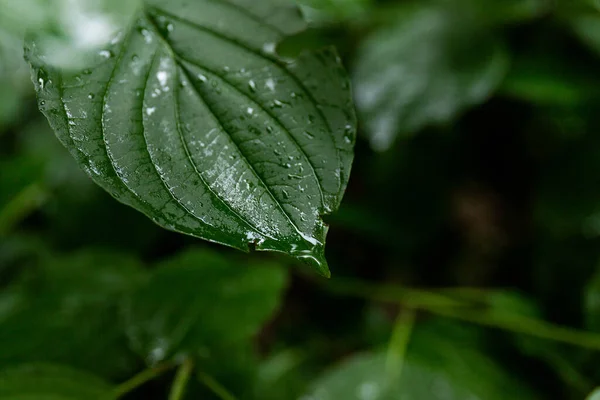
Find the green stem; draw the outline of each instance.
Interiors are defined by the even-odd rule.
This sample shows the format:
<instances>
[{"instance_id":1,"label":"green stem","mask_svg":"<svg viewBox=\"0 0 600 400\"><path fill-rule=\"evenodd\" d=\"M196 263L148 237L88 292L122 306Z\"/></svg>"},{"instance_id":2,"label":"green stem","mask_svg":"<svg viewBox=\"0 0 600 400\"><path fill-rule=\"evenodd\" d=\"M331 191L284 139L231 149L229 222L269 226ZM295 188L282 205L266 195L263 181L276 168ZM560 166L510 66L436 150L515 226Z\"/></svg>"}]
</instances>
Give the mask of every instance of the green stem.
<instances>
[{"instance_id":1,"label":"green stem","mask_svg":"<svg viewBox=\"0 0 600 400\"><path fill-rule=\"evenodd\" d=\"M0 212L0 237L4 236L10 232L16 225L45 202L47 195L41 184L36 182L26 187L13 198Z\"/></svg>"},{"instance_id":2,"label":"green stem","mask_svg":"<svg viewBox=\"0 0 600 400\"><path fill-rule=\"evenodd\" d=\"M429 291L390 286L380 286L361 282L347 281L337 282L333 281L327 286L330 291L342 295L360 297L383 302L399 303L411 308L423 310L438 315L521 334L525 334L535 337L569 344L596 350L600 350L600 335L591 332L574 329L556 325L540 320L519 315L505 314L477 308L465 300L454 299L448 296Z\"/></svg>"},{"instance_id":3,"label":"green stem","mask_svg":"<svg viewBox=\"0 0 600 400\"><path fill-rule=\"evenodd\" d=\"M376 285L358 281L345 279L347 280L337 280L324 284L329 291L342 295L347 295L356 296L378 301L394 303L400 303L408 307L425 309L430 308L444 307L457 308L470 307L471 303L461 299L460 300L443 294L439 294L431 291L407 288L390 285Z\"/></svg>"},{"instance_id":4,"label":"green stem","mask_svg":"<svg viewBox=\"0 0 600 400\"><path fill-rule=\"evenodd\" d=\"M206 386L221 400L237 400L237 398L232 394L223 386L211 376L199 371L198 376L199 380Z\"/></svg>"},{"instance_id":5,"label":"green stem","mask_svg":"<svg viewBox=\"0 0 600 400\"><path fill-rule=\"evenodd\" d=\"M600 335L590 332L565 327L552 324L544 321L517 315L491 313L487 311L456 310L439 308L426 310L432 313L447 317L514 332L531 336L555 341L596 350L600 350Z\"/></svg>"},{"instance_id":6,"label":"green stem","mask_svg":"<svg viewBox=\"0 0 600 400\"><path fill-rule=\"evenodd\" d=\"M397 381L401 376L407 349L414 326L416 314L413 309L409 308L401 311L397 318L390 342L387 354L386 363L387 382L389 383Z\"/></svg>"},{"instance_id":7,"label":"green stem","mask_svg":"<svg viewBox=\"0 0 600 400\"><path fill-rule=\"evenodd\" d=\"M170 400L182 400L185 392L185 390L193 369L193 361L190 359L186 359L180 367L178 368L175 379L168 398Z\"/></svg>"},{"instance_id":8,"label":"green stem","mask_svg":"<svg viewBox=\"0 0 600 400\"><path fill-rule=\"evenodd\" d=\"M148 382L163 374L165 372L173 368L175 365L171 363L165 363L154 368L150 368L143 371L136 375L132 378L125 382L119 385L114 389L112 398L117 399L127 394Z\"/></svg>"},{"instance_id":9,"label":"green stem","mask_svg":"<svg viewBox=\"0 0 600 400\"><path fill-rule=\"evenodd\" d=\"M593 389L594 386L591 381L573 366L570 362L557 352L550 351L545 353L542 358L554 367L558 375L574 389L580 392L578 393L584 395Z\"/></svg>"}]
</instances>

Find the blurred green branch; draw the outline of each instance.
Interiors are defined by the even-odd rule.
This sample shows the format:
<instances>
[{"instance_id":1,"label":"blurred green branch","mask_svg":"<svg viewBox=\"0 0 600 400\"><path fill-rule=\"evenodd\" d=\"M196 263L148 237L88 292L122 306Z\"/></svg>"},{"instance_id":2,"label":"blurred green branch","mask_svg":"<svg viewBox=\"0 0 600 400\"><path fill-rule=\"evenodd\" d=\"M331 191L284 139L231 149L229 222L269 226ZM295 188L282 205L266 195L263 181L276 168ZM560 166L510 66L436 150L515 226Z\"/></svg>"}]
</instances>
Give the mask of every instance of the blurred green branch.
<instances>
[{"instance_id":1,"label":"blurred green branch","mask_svg":"<svg viewBox=\"0 0 600 400\"><path fill-rule=\"evenodd\" d=\"M199 380L209 389L221 400L237 400L237 398L232 394L224 387L212 377L203 372L199 372L198 375Z\"/></svg>"},{"instance_id":2,"label":"blurred green branch","mask_svg":"<svg viewBox=\"0 0 600 400\"><path fill-rule=\"evenodd\" d=\"M591 332L560 326L535 318L487 309L482 309L480 304L453 298L447 295L425 290L413 289L389 285L375 285L363 282L351 280L337 280L325 284L328 290L339 295L362 297L371 300L401 304L405 306L442 316L521 334L596 350L600 350L600 335Z\"/></svg>"},{"instance_id":3,"label":"blurred green branch","mask_svg":"<svg viewBox=\"0 0 600 400\"><path fill-rule=\"evenodd\" d=\"M168 399L171 400L181 400L184 398L185 390L193 369L194 365L192 359L186 359L181 365L178 370Z\"/></svg>"},{"instance_id":4,"label":"blurred green branch","mask_svg":"<svg viewBox=\"0 0 600 400\"><path fill-rule=\"evenodd\" d=\"M397 318L390 342L387 355L386 364L386 371L388 378L388 384L399 379L402 373L406 352L415 323L416 312L412 309L408 308L401 311Z\"/></svg>"},{"instance_id":5,"label":"blurred green branch","mask_svg":"<svg viewBox=\"0 0 600 400\"><path fill-rule=\"evenodd\" d=\"M118 385L114 391L112 399L117 399L127 394L148 382L156 378L164 373L169 370L175 367L176 364L172 363L165 363L153 368L149 368L141 372L122 384Z\"/></svg>"},{"instance_id":6,"label":"blurred green branch","mask_svg":"<svg viewBox=\"0 0 600 400\"><path fill-rule=\"evenodd\" d=\"M11 200L5 207L0 210L0 237L4 236L10 232L15 226L43 204L47 199L47 193L43 186L37 182L35 182L26 187Z\"/></svg>"}]
</instances>

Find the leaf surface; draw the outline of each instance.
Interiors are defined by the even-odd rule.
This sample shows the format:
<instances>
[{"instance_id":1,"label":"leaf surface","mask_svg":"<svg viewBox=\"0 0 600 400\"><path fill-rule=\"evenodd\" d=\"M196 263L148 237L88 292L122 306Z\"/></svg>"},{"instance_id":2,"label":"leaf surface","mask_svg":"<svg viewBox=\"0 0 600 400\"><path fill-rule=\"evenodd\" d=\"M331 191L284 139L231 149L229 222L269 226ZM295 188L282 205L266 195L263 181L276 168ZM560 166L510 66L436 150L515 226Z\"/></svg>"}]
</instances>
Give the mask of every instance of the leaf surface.
<instances>
[{"instance_id":1,"label":"leaf surface","mask_svg":"<svg viewBox=\"0 0 600 400\"><path fill-rule=\"evenodd\" d=\"M111 387L100 379L90 374L67 367L48 364L27 364L0 371L0 397L4 400L99 400L109 398Z\"/></svg>"},{"instance_id":2,"label":"leaf surface","mask_svg":"<svg viewBox=\"0 0 600 400\"><path fill-rule=\"evenodd\" d=\"M31 65L41 108L61 141L95 181L119 200L142 211L163 227L244 250L250 248L287 253L308 262L324 275L330 274L323 253L327 228L320 217L338 208L349 177L355 133L355 119L348 80L337 56L333 50L302 54L295 60L283 60L275 54L276 44L285 37L302 29L305 25L296 8L277 1L224 0L170 1L146 0L142 11L131 27L115 38L110 46L98 53L94 67L73 75L48 67L35 38L29 42L26 52Z\"/></svg>"},{"instance_id":3,"label":"leaf surface","mask_svg":"<svg viewBox=\"0 0 600 400\"><path fill-rule=\"evenodd\" d=\"M316 382L308 398L316 400L448 400L500 400L508 398L515 398L532 400L537 398L529 389L504 371L488 357L475 349L470 339L450 340L440 336L439 332L427 330L417 330L411 342L399 376L390 373L387 353L377 352L355 356L326 374Z\"/></svg>"},{"instance_id":4,"label":"leaf surface","mask_svg":"<svg viewBox=\"0 0 600 400\"><path fill-rule=\"evenodd\" d=\"M121 316L121 304L124 297L129 295L140 282L144 282L144 270L136 260L124 254L88 250L65 257L40 256L40 261L28 269L37 271L33 279L26 279L11 286L7 294L14 293L12 300L3 308L10 311L4 313L0 312L0 366L37 362L46 362L66 364L89 371L106 378L122 377L134 373L138 359L129 348Z\"/></svg>"},{"instance_id":5,"label":"leaf surface","mask_svg":"<svg viewBox=\"0 0 600 400\"><path fill-rule=\"evenodd\" d=\"M158 266L151 279L134 294L126 309L127 330L131 346L151 364L182 354L203 358L212 358L213 352L247 343L277 308L286 282L286 271L274 265L261 264L241 265L216 253L193 250L178 255Z\"/></svg>"},{"instance_id":6,"label":"leaf surface","mask_svg":"<svg viewBox=\"0 0 600 400\"><path fill-rule=\"evenodd\" d=\"M387 150L399 135L407 136L425 127L449 122L467 107L480 103L499 85L508 68L507 56L504 50L474 16L470 15L471 8L421 5L410 8L404 7L394 13L393 23L382 26L367 38L360 46L354 71L357 107L373 148L377 150Z\"/></svg>"}]
</instances>

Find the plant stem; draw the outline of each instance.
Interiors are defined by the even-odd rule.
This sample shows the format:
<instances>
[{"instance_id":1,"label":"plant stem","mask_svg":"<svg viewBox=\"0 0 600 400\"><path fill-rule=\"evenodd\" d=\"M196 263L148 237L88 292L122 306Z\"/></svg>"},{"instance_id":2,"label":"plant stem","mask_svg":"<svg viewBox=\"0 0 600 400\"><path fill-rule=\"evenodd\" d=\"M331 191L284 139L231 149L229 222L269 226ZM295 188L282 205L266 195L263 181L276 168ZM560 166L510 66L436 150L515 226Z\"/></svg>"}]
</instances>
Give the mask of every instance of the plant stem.
<instances>
[{"instance_id":1,"label":"plant stem","mask_svg":"<svg viewBox=\"0 0 600 400\"><path fill-rule=\"evenodd\" d=\"M432 313L447 317L514 332L544 339L552 340L577 346L600 350L600 335L594 333L565 327L552 324L544 321L518 315L491 313L487 311L456 310L439 308L426 310Z\"/></svg>"},{"instance_id":2,"label":"plant stem","mask_svg":"<svg viewBox=\"0 0 600 400\"><path fill-rule=\"evenodd\" d=\"M445 295L425 290L412 289L388 285L382 286L361 282L346 280L344 281L333 281L326 285L329 290L340 295L360 297L378 301L396 303L442 316L500 329L543 339L551 340L596 350L600 350L600 335L591 332L564 327L533 318L513 314L494 312L481 308L480 304L469 303L466 299L455 299Z\"/></svg>"},{"instance_id":3,"label":"plant stem","mask_svg":"<svg viewBox=\"0 0 600 400\"><path fill-rule=\"evenodd\" d=\"M386 361L386 366L387 382L389 383L397 381L401 376L407 349L414 326L416 314L414 310L410 308L408 308L401 311L397 318L388 349Z\"/></svg>"},{"instance_id":4,"label":"plant stem","mask_svg":"<svg viewBox=\"0 0 600 400\"><path fill-rule=\"evenodd\" d=\"M206 386L221 400L237 400L237 398L232 394L223 386L211 376L210 376L203 372L199 372L198 375L199 380Z\"/></svg>"},{"instance_id":5,"label":"plant stem","mask_svg":"<svg viewBox=\"0 0 600 400\"><path fill-rule=\"evenodd\" d=\"M333 281L329 284L325 283L326 288L330 291L342 295L347 295L356 296L378 301L394 303L400 303L406 306L416 308L455 307L468 307L472 304L468 302L430 291L400 287L391 285L377 285L355 280L346 279Z\"/></svg>"},{"instance_id":6,"label":"plant stem","mask_svg":"<svg viewBox=\"0 0 600 400\"><path fill-rule=\"evenodd\" d=\"M47 194L42 185L36 182L29 185L22 190L0 211L0 237L4 236L12 230L18 223L44 203L47 197Z\"/></svg>"},{"instance_id":7,"label":"plant stem","mask_svg":"<svg viewBox=\"0 0 600 400\"><path fill-rule=\"evenodd\" d=\"M182 400L185 392L185 390L193 369L193 361L190 359L186 359L183 363L178 369L175 378L171 391L168 398L170 400Z\"/></svg>"},{"instance_id":8,"label":"plant stem","mask_svg":"<svg viewBox=\"0 0 600 400\"><path fill-rule=\"evenodd\" d=\"M165 372L171 369L175 366L173 363L166 363L158 366L154 368L149 368L141 372L133 377L127 381L117 386L114 390L112 398L117 399L132 391L150 381L161 375Z\"/></svg>"}]
</instances>

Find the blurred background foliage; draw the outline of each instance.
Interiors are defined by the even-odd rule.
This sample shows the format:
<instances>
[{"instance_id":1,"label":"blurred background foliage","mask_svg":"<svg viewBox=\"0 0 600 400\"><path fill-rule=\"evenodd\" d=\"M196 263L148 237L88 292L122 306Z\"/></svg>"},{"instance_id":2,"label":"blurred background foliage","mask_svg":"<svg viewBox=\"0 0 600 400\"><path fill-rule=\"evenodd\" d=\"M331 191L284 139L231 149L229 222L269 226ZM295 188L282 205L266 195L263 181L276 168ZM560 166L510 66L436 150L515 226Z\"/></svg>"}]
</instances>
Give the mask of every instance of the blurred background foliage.
<instances>
[{"instance_id":1,"label":"blurred background foliage","mask_svg":"<svg viewBox=\"0 0 600 400\"><path fill-rule=\"evenodd\" d=\"M600 2L587 0L304 0L300 3L311 29L279 45L282 55L329 45L337 46L352 76L360 125L353 175L341 210L331 217L327 254L334 278L324 281L287 258L261 254L246 255L159 229L142 215L122 205L91 183L55 138L36 106L21 48L24 29L45 29L58 64L84 63L86 54L107 39L102 36L126 21L137 5L126 1L93 2L62 0L51 7L45 1L0 0L0 399L25 394L35 398L91 399L109 395L129 399L273 399L334 400L597 399L600 382L600 11Z\"/></svg>"}]
</instances>

